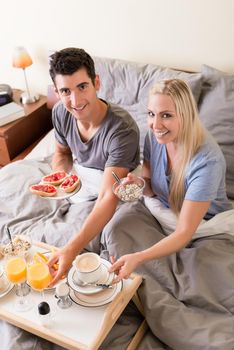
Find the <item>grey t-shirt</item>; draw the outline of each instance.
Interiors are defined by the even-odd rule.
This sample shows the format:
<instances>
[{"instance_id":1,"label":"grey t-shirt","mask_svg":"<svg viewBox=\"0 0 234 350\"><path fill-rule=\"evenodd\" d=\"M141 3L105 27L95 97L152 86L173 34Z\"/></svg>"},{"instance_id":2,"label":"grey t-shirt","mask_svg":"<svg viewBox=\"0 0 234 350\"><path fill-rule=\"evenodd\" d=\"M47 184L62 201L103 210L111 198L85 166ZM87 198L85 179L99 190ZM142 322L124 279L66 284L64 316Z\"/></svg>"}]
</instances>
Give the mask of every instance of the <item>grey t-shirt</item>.
<instances>
[{"instance_id":1,"label":"grey t-shirt","mask_svg":"<svg viewBox=\"0 0 234 350\"><path fill-rule=\"evenodd\" d=\"M124 167L133 170L139 165L139 130L136 123L129 113L117 105L113 104L109 104L105 118L103 120L101 125L91 139L86 142L81 141L76 119L60 102L55 105L52 114L52 119L54 127L56 140L61 144L69 147L80 165L91 168L102 170L106 167L116 166L117 167Z\"/></svg>"}]
</instances>

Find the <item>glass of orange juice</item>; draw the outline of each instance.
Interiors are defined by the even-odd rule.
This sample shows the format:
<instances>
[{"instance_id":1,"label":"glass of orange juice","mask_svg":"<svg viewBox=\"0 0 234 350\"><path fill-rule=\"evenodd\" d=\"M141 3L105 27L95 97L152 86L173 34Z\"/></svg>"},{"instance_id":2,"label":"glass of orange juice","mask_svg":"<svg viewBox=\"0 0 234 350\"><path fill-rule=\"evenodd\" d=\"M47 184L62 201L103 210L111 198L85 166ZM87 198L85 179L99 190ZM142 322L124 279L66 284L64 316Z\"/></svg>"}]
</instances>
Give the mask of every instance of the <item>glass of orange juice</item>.
<instances>
[{"instance_id":1,"label":"glass of orange juice","mask_svg":"<svg viewBox=\"0 0 234 350\"><path fill-rule=\"evenodd\" d=\"M6 275L9 281L14 284L18 286L17 287L16 295L20 298L17 298L15 303L15 307L17 311L27 311L32 305L29 300L29 299L25 297L25 294L23 290L23 284L25 283L27 276L27 266L24 257L20 256L13 256L15 257L10 257L6 259L5 265L5 269Z\"/></svg>"},{"instance_id":2,"label":"glass of orange juice","mask_svg":"<svg viewBox=\"0 0 234 350\"><path fill-rule=\"evenodd\" d=\"M28 266L27 281L30 286L35 290L40 291L42 299L44 299L44 290L50 283L52 279L49 269L46 263L42 262L34 262Z\"/></svg>"}]
</instances>

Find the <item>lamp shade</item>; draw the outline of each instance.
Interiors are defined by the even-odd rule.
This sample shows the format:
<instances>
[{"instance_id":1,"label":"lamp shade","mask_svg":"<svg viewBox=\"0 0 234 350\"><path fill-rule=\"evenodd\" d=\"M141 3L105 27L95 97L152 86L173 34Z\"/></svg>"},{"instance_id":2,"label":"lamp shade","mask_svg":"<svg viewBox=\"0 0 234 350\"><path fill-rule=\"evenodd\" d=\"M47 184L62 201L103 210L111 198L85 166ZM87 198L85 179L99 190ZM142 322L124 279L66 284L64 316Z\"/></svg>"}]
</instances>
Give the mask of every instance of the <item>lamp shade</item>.
<instances>
[{"instance_id":1,"label":"lamp shade","mask_svg":"<svg viewBox=\"0 0 234 350\"><path fill-rule=\"evenodd\" d=\"M27 79L26 74L26 68L32 65L33 62L32 59L25 48L21 46L19 46L14 49L12 63L13 67L23 69L26 87L26 92L22 92L20 99L23 104L27 104L36 102L39 98L39 96L34 94L34 95L31 94L29 88Z\"/></svg>"},{"instance_id":2,"label":"lamp shade","mask_svg":"<svg viewBox=\"0 0 234 350\"><path fill-rule=\"evenodd\" d=\"M30 56L25 48L21 46L17 47L16 47L13 52L13 58L12 63L13 67L18 68L23 68L23 69L30 66L33 62Z\"/></svg>"}]
</instances>

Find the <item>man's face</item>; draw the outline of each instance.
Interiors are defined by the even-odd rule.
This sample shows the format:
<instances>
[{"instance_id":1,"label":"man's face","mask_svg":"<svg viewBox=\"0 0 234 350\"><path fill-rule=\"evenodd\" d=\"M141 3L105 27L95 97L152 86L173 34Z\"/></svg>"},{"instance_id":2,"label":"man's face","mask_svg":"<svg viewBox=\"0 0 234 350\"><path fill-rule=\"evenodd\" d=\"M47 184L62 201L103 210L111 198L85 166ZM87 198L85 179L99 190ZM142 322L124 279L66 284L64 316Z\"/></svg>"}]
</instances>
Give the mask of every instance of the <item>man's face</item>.
<instances>
[{"instance_id":1,"label":"man's face","mask_svg":"<svg viewBox=\"0 0 234 350\"><path fill-rule=\"evenodd\" d=\"M100 86L99 78L100 77L96 76L94 84L84 68L77 71L71 75L57 75L55 79L56 89L59 97L67 110L72 113L74 117L78 120L90 121L95 114L98 106L97 90L98 90Z\"/></svg>"}]
</instances>

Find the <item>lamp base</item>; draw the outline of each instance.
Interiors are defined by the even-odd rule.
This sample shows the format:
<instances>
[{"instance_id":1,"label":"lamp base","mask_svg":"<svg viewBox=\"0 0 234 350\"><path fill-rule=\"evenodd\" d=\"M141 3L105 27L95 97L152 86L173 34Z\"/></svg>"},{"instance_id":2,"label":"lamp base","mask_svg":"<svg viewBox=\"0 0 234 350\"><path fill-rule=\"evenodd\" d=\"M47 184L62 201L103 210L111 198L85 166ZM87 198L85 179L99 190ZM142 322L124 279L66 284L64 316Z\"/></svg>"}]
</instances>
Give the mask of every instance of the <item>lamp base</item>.
<instances>
[{"instance_id":1,"label":"lamp base","mask_svg":"<svg viewBox=\"0 0 234 350\"><path fill-rule=\"evenodd\" d=\"M32 95L29 96L27 93L28 92L25 92L21 94L20 99L21 103L24 104L29 104L34 103L39 100L39 96L38 94Z\"/></svg>"}]
</instances>

